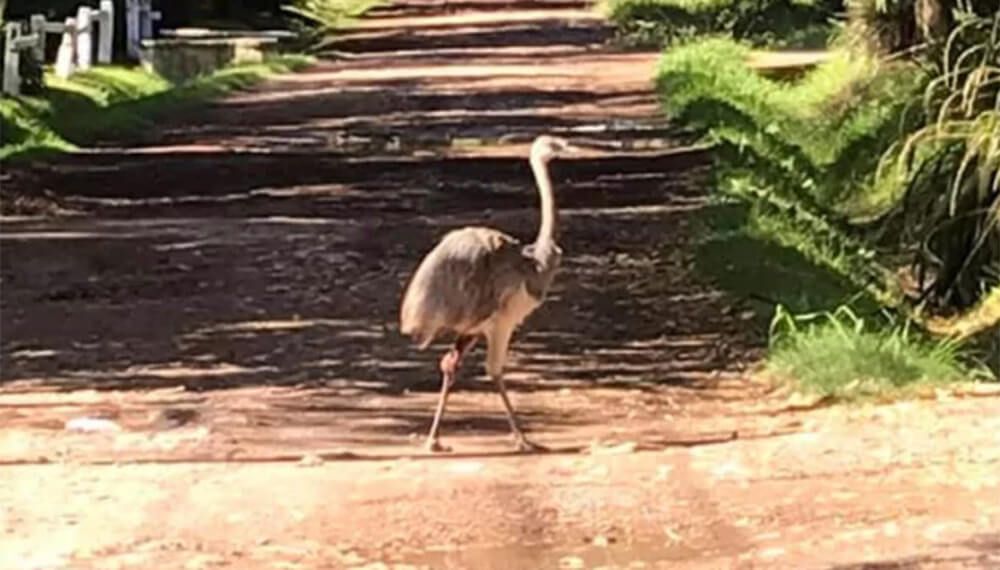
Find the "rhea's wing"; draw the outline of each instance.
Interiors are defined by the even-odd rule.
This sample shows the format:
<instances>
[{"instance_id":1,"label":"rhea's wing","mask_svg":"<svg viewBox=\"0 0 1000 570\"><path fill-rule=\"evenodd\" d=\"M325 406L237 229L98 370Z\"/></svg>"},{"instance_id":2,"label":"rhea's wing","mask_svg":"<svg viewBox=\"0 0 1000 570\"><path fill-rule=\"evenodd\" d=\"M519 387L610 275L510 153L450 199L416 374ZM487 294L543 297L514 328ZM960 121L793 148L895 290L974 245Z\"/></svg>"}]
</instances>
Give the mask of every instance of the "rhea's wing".
<instances>
[{"instance_id":1,"label":"rhea's wing","mask_svg":"<svg viewBox=\"0 0 1000 570\"><path fill-rule=\"evenodd\" d=\"M519 241L505 234L488 228L465 228L450 233L427 255L415 273L405 293L401 309L401 332L417 337L425 345L441 330L466 331L487 319L500 308L506 297L516 290L535 269L533 260L524 256Z\"/></svg>"}]
</instances>

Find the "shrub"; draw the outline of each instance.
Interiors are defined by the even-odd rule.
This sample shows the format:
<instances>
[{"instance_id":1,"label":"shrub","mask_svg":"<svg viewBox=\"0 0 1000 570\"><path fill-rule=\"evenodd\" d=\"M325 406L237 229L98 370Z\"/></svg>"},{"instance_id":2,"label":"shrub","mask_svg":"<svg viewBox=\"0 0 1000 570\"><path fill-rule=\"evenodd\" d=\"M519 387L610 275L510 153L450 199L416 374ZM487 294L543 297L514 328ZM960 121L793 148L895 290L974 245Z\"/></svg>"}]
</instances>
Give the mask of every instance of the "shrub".
<instances>
[{"instance_id":1,"label":"shrub","mask_svg":"<svg viewBox=\"0 0 1000 570\"><path fill-rule=\"evenodd\" d=\"M608 0L603 9L618 28L619 34L629 43L645 45L667 45L686 41L702 35L723 35L737 39L751 40L755 44L771 45L824 46L831 29L829 21L840 2L833 0Z\"/></svg>"},{"instance_id":2,"label":"shrub","mask_svg":"<svg viewBox=\"0 0 1000 570\"><path fill-rule=\"evenodd\" d=\"M792 85L763 77L746 64L749 48L728 39L711 38L669 51L661 60L657 83L665 111L674 121L695 127L718 145L720 187L736 194L757 193L761 188L835 220L852 218L850 195L871 178L882 151L888 147L906 124L904 114L909 95L918 92L923 78L915 66L884 66L873 59L840 53Z\"/></svg>"},{"instance_id":3,"label":"shrub","mask_svg":"<svg viewBox=\"0 0 1000 570\"><path fill-rule=\"evenodd\" d=\"M980 334L996 324L995 312L969 310L1000 282L1000 17L987 22L978 19L960 27L952 36L938 69L924 69L910 62L892 63L840 53L795 83L782 83L757 74L745 64L750 48L728 39L707 39L671 50L662 59L657 80L665 111L678 123L695 127L716 145L715 187L724 195L749 204L748 234L797 251L811 262L834 271L874 299L935 331L942 330L924 311L920 300L933 297L936 309L967 311L949 320L948 330L976 330ZM912 262L918 270L916 287L911 286L908 266ZM978 29L978 38L962 39Z\"/></svg>"},{"instance_id":4,"label":"shrub","mask_svg":"<svg viewBox=\"0 0 1000 570\"><path fill-rule=\"evenodd\" d=\"M332 36L369 10L383 3L385 0L294 0L289 4L283 7L286 11L302 19L298 30L303 37L317 49L321 49Z\"/></svg>"}]
</instances>

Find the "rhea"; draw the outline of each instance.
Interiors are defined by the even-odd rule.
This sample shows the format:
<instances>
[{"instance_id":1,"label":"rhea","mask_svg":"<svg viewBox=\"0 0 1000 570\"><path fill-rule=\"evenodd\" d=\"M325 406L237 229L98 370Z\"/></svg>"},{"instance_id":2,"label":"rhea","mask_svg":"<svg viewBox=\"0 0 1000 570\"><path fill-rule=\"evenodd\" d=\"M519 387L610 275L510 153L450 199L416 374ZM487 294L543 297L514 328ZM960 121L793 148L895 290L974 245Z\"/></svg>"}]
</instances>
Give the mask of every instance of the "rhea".
<instances>
[{"instance_id":1,"label":"rhea","mask_svg":"<svg viewBox=\"0 0 1000 570\"><path fill-rule=\"evenodd\" d=\"M421 262L411 279L403 297L400 314L401 333L412 337L424 350L441 334L455 335L454 344L440 359L441 389L436 410L426 444L428 450L435 452L448 450L439 443L440 424L450 391L463 358L481 337L487 344L486 371L499 392L516 446L521 451L539 451L545 448L527 440L508 397L503 376L511 338L516 328L543 303L561 260L562 252L557 243L557 210L548 168L550 160L574 149L568 142L560 138L544 135L535 139L531 147L529 162L537 184L540 199L541 219L537 236L533 243L524 245L515 238L495 229L477 226L466 227L449 232Z\"/></svg>"}]
</instances>

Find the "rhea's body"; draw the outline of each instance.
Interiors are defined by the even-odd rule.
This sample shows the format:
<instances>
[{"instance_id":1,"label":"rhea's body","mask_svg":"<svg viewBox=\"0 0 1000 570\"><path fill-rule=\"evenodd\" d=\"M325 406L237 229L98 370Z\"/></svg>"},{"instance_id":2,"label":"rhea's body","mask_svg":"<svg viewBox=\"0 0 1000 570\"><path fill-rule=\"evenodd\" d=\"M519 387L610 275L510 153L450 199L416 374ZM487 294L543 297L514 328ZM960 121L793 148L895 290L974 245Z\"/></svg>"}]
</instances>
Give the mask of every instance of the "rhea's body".
<instances>
[{"instance_id":1,"label":"rhea's body","mask_svg":"<svg viewBox=\"0 0 1000 570\"><path fill-rule=\"evenodd\" d=\"M424 349L442 334L455 334L455 346L441 359L442 392L427 444L433 450L438 450L437 435L447 396L462 358L480 337L487 342L487 373L496 383L506 409L513 433L522 449L538 448L524 438L507 397L502 376L511 337L514 331L545 299L561 260L562 252L556 242L556 207L547 170L548 160L570 146L560 139L542 136L533 144L530 162L538 184L541 207L541 222L537 238L532 244L524 245L516 239L495 229L473 226L449 232L422 261L412 277L404 295L400 311L401 332L412 337Z\"/></svg>"},{"instance_id":2,"label":"rhea's body","mask_svg":"<svg viewBox=\"0 0 1000 570\"><path fill-rule=\"evenodd\" d=\"M424 348L440 333L485 334L491 329L508 321L518 325L543 302L558 265L558 259L551 259L547 267L516 239L497 230L484 227L467 227L449 232L423 261L414 275L403 302L401 313L401 331L413 337Z\"/></svg>"}]
</instances>

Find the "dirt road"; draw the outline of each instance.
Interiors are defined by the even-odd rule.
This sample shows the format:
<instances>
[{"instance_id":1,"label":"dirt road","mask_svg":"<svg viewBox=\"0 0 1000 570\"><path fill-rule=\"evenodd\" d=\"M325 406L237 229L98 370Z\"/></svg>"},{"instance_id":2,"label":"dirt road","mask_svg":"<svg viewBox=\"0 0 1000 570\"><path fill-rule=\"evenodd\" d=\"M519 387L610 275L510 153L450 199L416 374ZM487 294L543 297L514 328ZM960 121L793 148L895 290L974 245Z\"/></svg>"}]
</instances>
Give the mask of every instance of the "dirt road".
<instances>
[{"instance_id":1,"label":"dirt road","mask_svg":"<svg viewBox=\"0 0 1000 570\"><path fill-rule=\"evenodd\" d=\"M606 44L609 32L588 9L570 2L503 4L470 0L445 4L411 1L378 11L307 73L283 77L188 115L171 118L142 140L109 142L83 153L16 171L13 183L50 191L75 217L6 219L1 230L0 568L377 568L379 564L435 568L897 568L1000 567L1000 398L987 396L846 409L799 410L745 372L761 352L760 317L692 271L696 229L706 205L706 156L658 116L650 82L656 54L619 52ZM437 394L436 351L417 352L396 332L396 307L405 278L436 238L455 226L484 222L528 238L538 222L525 145L541 132L614 140L622 149L555 164L567 256L555 293L518 335L510 375L514 401L536 439L556 449L550 456L512 456L499 399L481 375L480 353L473 354L444 420L443 437L454 455L427 459L419 448ZM65 429L66 421L90 415L111 419L121 431L82 433Z\"/></svg>"}]
</instances>

